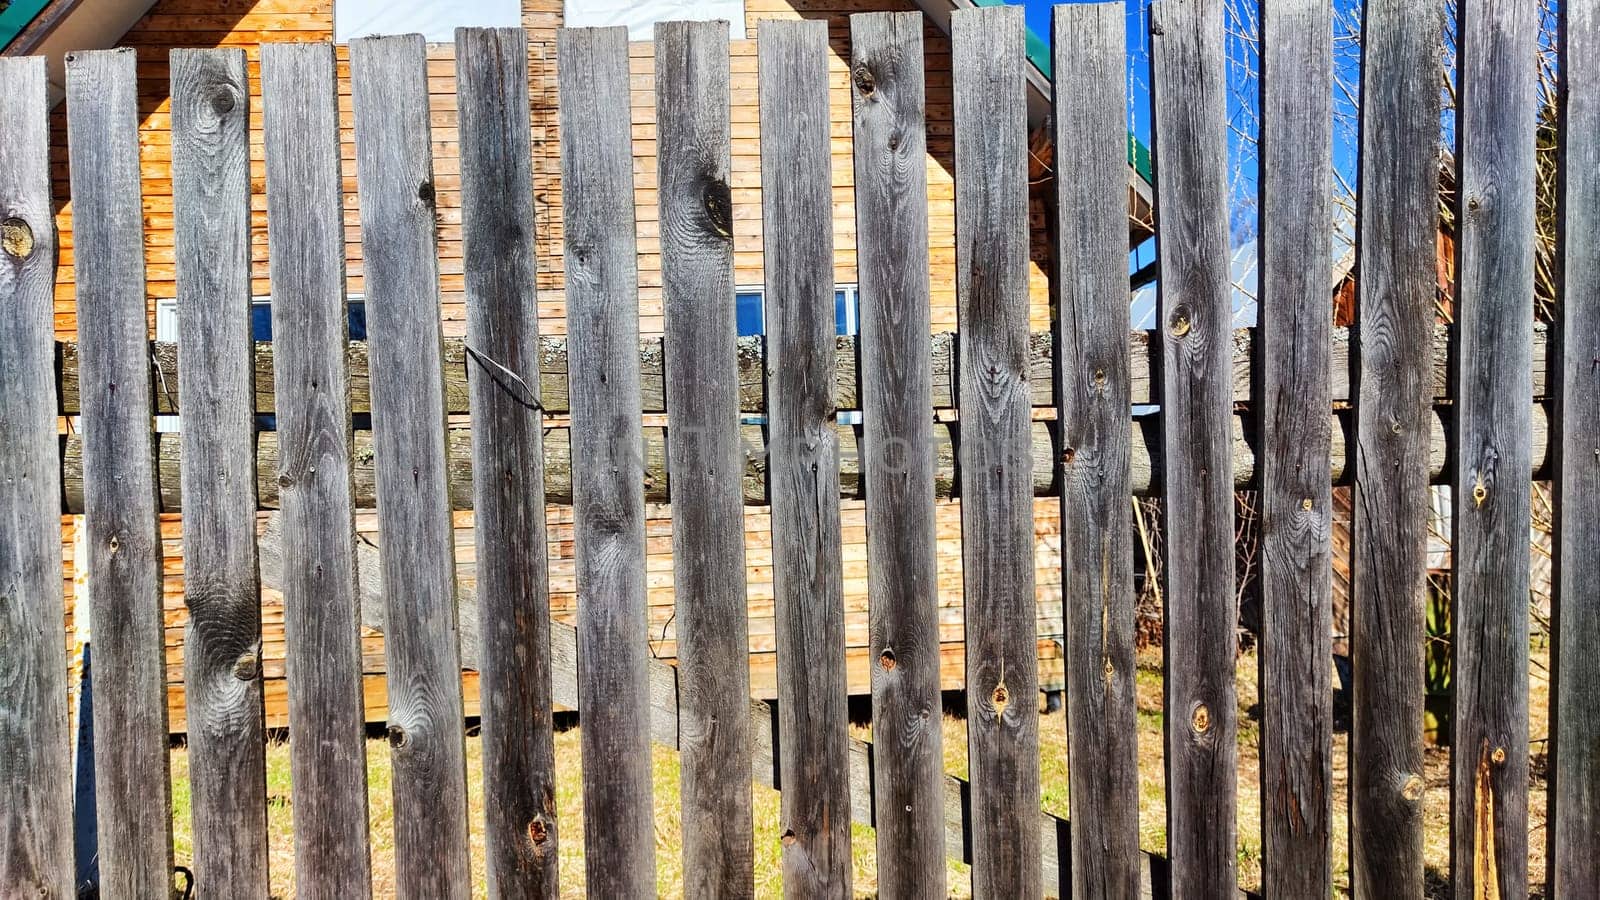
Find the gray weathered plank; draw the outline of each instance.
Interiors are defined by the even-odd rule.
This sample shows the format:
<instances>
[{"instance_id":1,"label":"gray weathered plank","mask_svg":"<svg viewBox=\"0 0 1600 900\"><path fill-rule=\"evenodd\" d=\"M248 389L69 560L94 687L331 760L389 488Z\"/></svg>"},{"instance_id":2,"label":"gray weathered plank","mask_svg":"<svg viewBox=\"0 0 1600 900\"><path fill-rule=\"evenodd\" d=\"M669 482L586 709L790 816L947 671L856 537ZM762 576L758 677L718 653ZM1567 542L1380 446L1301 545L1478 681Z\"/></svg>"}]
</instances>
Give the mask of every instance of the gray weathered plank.
<instances>
[{"instance_id":1,"label":"gray weathered plank","mask_svg":"<svg viewBox=\"0 0 1600 900\"><path fill-rule=\"evenodd\" d=\"M874 732L883 779L875 798L879 887L885 895L943 897L945 881L939 837L942 751L931 425L931 365L921 350L930 332L922 15L916 12L852 14L851 18L851 70L859 283L863 298L860 339L865 478L873 484L866 509Z\"/></svg>"},{"instance_id":2,"label":"gray weathered plank","mask_svg":"<svg viewBox=\"0 0 1600 900\"><path fill-rule=\"evenodd\" d=\"M1229 253L1223 6L1221 0L1156 0L1151 9L1153 95L1161 278L1163 446L1165 451L1164 534L1183 537L1167 542L1165 725L1169 839L1175 893L1214 897L1233 893L1236 885L1236 721L1234 662L1237 649L1230 422L1232 401L1229 340L1232 311Z\"/></svg>"},{"instance_id":3,"label":"gray weathered plank","mask_svg":"<svg viewBox=\"0 0 1600 900\"><path fill-rule=\"evenodd\" d=\"M395 806L396 884L402 897L464 897L470 895L462 697L455 602L455 570L447 470L436 249L435 203L427 96L426 47L420 34L353 40L350 47L372 378L374 446L383 575L392 609L385 643Z\"/></svg>"},{"instance_id":4,"label":"gray weathered plank","mask_svg":"<svg viewBox=\"0 0 1600 900\"><path fill-rule=\"evenodd\" d=\"M1430 364L1418 351L1434 329L1440 93L1436 73L1440 72L1441 7L1427 0L1369 0L1365 10L1362 73L1363 118L1359 208L1358 315L1360 319L1353 504L1351 644L1353 668L1351 746L1350 856L1352 893L1356 898L1417 897L1423 892L1422 797L1424 785L1422 734L1424 615L1427 568Z\"/></svg>"},{"instance_id":5,"label":"gray weathered plank","mask_svg":"<svg viewBox=\"0 0 1600 900\"><path fill-rule=\"evenodd\" d=\"M185 461L180 474L188 507L183 522L184 592L188 615L184 656L196 882L207 892L226 890L230 896L266 898L268 883L264 724L260 666L261 616L256 554L256 514L250 266L249 81L243 49L173 50L170 65L175 262L181 363L178 372L188 423L180 432Z\"/></svg>"},{"instance_id":6,"label":"gray weathered plank","mask_svg":"<svg viewBox=\"0 0 1600 900\"><path fill-rule=\"evenodd\" d=\"M1056 6L1054 16L1056 186L1057 284L1060 297L1057 384L1063 435L1059 459L1062 506L1062 562L1072 836L1071 894L1127 900L1140 892L1139 807L1134 639L1133 538L1129 506L1131 442L1126 253L1121 175L1126 145L1126 47L1124 6L1120 2Z\"/></svg>"},{"instance_id":7,"label":"gray weathered plank","mask_svg":"<svg viewBox=\"0 0 1600 900\"><path fill-rule=\"evenodd\" d=\"M457 80L460 111L463 245L469 341L475 355L471 378L475 527L480 608L479 631L483 638L479 685L482 724L487 871L490 892L496 896L557 897L559 890L552 720L544 461L537 370L539 357L526 34L520 29L463 29L456 32Z\"/></svg>"},{"instance_id":8,"label":"gray weathered plank","mask_svg":"<svg viewBox=\"0 0 1600 900\"><path fill-rule=\"evenodd\" d=\"M674 493L672 538L679 653L679 730L685 895L708 898L750 896L754 889L750 767L748 637L742 498L738 381L729 172L731 163L728 24L717 21L660 23L655 26L655 74L663 303L665 320L668 479Z\"/></svg>"},{"instance_id":9,"label":"gray weathered plank","mask_svg":"<svg viewBox=\"0 0 1600 900\"><path fill-rule=\"evenodd\" d=\"M551 414L568 412L567 341L565 335L545 335L540 338L539 387L543 409ZM1130 403L1153 404L1159 392L1159 334L1137 330L1126 335L1130 356ZM768 409L762 337L748 335L737 340L741 412L758 414ZM955 406L958 335L942 331L929 336L935 409ZM1034 407L1054 407L1052 335L1048 331L1030 334L1028 360L1030 389ZM462 337L446 337L444 350L446 405L448 413L469 413L467 378L469 358ZM646 336L640 342L642 413L665 411L662 339ZM855 336L834 337L834 402L839 410L859 409ZM176 344L158 341L151 344L155 382L162 386L156 397L157 413L178 412ZM1232 335L1233 398L1237 404L1253 400L1253 329L1235 329ZM1351 401L1351 329L1337 328L1332 331L1331 398L1336 402ZM367 343L354 341L349 346L350 400L353 413L369 412ZM1430 395L1440 402L1449 401L1448 368L1448 326L1436 325L1431 342ZM256 411L269 414L276 409L272 386L273 344L264 342L256 345ZM75 414L78 410L76 343L59 344L62 413ZM1554 378L1547 381L1546 364L1548 329L1537 324L1534 332L1533 399L1543 399L1553 393Z\"/></svg>"},{"instance_id":10,"label":"gray weathered plank","mask_svg":"<svg viewBox=\"0 0 1600 900\"><path fill-rule=\"evenodd\" d=\"M161 549L157 522L143 257L135 52L124 49L70 53L66 59L68 128L80 350L81 421L92 640L95 652L93 726L100 739L94 746L101 896L113 900L165 897L171 889L173 863L161 579Z\"/></svg>"},{"instance_id":11,"label":"gray weathered plank","mask_svg":"<svg viewBox=\"0 0 1600 900\"><path fill-rule=\"evenodd\" d=\"M1555 493L1556 529L1553 677L1554 700L1550 716L1548 851L1546 894L1568 897L1600 882L1600 790L1600 701L1600 599L1600 469L1600 366L1600 268L1593 237L1600 225L1600 52L1600 5L1590 0L1569 0L1561 5L1563 125L1560 140L1560 167L1563 189L1558 231L1562 246L1560 323L1563 339L1557 406L1561 431L1556 440Z\"/></svg>"},{"instance_id":12,"label":"gray weathered plank","mask_svg":"<svg viewBox=\"0 0 1600 900\"><path fill-rule=\"evenodd\" d=\"M1452 764L1452 857L1455 895L1460 898L1492 896L1520 897L1528 894L1528 665L1530 558L1530 440L1531 351L1535 207L1535 73L1539 15L1537 3L1463 0L1459 4L1458 82L1462 87L1457 122L1458 185L1456 427L1459 440L1453 494L1452 648L1455 707Z\"/></svg>"},{"instance_id":13,"label":"gray weathered plank","mask_svg":"<svg viewBox=\"0 0 1600 900\"><path fill-rule=\"evenodd\" d=\"M578 591L579 693L583 733L586 887L593 897L654 897L655 874L647 670L644 504L638 344L637 280L630 124L627 31L617 28L563 29L558 34L559 103L572 386L574 541Z\"/></svg>"},{"instance_id":14,"label":"gray weathered plank","mask_svg":"<svg viewBox=\"0 0 1600 900\"><path fill-rule=\"evenodd\" d=\"M963 343L959 356L960 456L965 479L961 509L964 603L968 755L972 794L973 893L977 896L1023 898L1041 895L1039 830L1030 826L1039 813L1037 617L1032 560L1034 541L1030 394L1027 380L1029 227L1026 29L1020 5L956 10L951 17L958 314Z\"/></svg>"},{"instance_id":15,"label":"gray weathered plank","mask_svg":"<svg viewBox=\"0 0 1600 900\"><path fill-rule=\"evenodd\" d=\"M44 57L0 58L0 134L7 136L0 144L0 310L0 436L0 534L0 632L7 642L0 668L0 884L19 895L67 897L73 893L71 772L66 699L66 661L60 628L64 618L59 502L60 482L54 402L53 314L56 249L51 193L48 84Z\"/></svg>"},{"instance_id":16,"label":"gray weathered plank","mask_svg":"<svg viewBox=\"0 0 1600 900\"><path fill-rule=\"evenodd\" d=\"M849 747L840 519L840 446L834 405L835 336L831 175L827 86L828 31L824 21L762 21L758 45L767 352L771 362L768 478L770 491L777 660L783 874L786 897L850 896L852 890L851 834L845 810L850 808Z\"/></svg>"},{"instance_id":17,"label":"gray weathered plank","mask_svg":"<svg viewBox=\"0 0 1600 900\"><path fill-rule=\"evenodd\" d=\"M335 54L332 45L275 43L262 46L261 71L273 317L278 333L296 335L278 350L272 371L278 402L276 443L299 451L257 461L269 490L276 490L282 511L284 555L293 563L281 568L289 715L295 731L290 747L292 797L295 809L296 889L316 898L365 898L371 896L364 701L355 572L351 422L346 364L347 324Z\"/></svg>"},{"instance_id":18,"label":"gray weathered plank","mask_svg":"<svg viewBox=\"0 0 1600 900\"><path fill-rule=\"evenodd\" d=\"M1332 275L1332 12L1330 0L1285 0L1262 5L1262 86L1259 196L1260 446L1261 522L1260 571L1262 634L1260 657L1263 894L1274 897L1328 897L1332 892L1332 547L1332 499L1328 471L1331 451L1330 419L1321 411L1330 406L1330 337L1332 318L1328 290Z\"/></svg>"}]
</instances>

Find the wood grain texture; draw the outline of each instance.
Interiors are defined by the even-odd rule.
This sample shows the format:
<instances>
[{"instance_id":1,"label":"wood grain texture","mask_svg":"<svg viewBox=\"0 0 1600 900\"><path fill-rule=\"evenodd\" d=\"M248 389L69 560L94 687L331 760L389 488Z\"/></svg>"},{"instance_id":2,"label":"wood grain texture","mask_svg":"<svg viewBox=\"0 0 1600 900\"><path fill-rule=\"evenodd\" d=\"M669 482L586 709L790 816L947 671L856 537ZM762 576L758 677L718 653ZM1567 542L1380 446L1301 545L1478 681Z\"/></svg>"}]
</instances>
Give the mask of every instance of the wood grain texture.
<instances>
[{"instance_id":1,"label":"wood grain texture","mask_svg":"<svg viewBox=\"0 0 1600 900\"><path fill-rule=\"evenodd\" d=\"M48 82L44 57L0 58L0 135L0 276L0 422L0 528L0 664L0 889L22 896L67 897L74 894L72 855L72 774L67 712L66 661L60 625L64 620L59 466L55 456L57 434L54 404L53 309L56 240L51 197Z\"/></svg>"},{"instance_id":2,"label":"wood grain texture","mask_svg":"<svg viewBox=\"0 0 1600 900\"><path fill-rule=\"evenodd\" d=\"M1329 0L1289 0L1262 6L1261 137L1259 271L1260 498L1262 512L1260 558L1262 637L1260 647L1263 894L1275 897L1328 897L1332 892L1332 499L1328 471L1331 456L1330 397L1330 355L1333 212L1332 208L1332 10Z\"/></svg>"},{"instance_id":3,"label":"wood grain texture","mask_svg":"<svg viewBox=\"0 0 1600 900\"><path fill-rule=\"evenodd\" d=\"M1528 894L1528 669L1531 483L1521 474L1529 468L1531 408L1520 399L1530 392L1535 206L1535 68L1539 12L1537 4L1464 0L1458 7L1460 101L1457 122L1458 185L1456 427L1459 440L1453 496L1452 650L1455 705L1452 763L1452 854L1455 897L1524 896Z\"/></svg>"},{"instance_id":4,"label":"wood grain texture","mask_svg":"<svg viewBox=\"0 0 1600 900\"><path fill-rule=\"evenodd\" d=\"M1561 6L1562 114L1560 133L1560 325L1562 338L1554 496L1556 517L1552 663L1554 699L1550 715L1549 802L1546 892L1551 896L1571 896L1600 883L1600 707L1600 609L1600 477L1600 366L1600 261L1590 237L1600 228L1600 27L1600 4L1587 0L1569 0Z\"/></svg>"},{"instance_id":5,"label":"wood grain texture","mask_svg":"<svg viewBox=\"0 0 1600 900\"><path fill-rule=\"evenodd\" d=\"M583 760L587 889L591 896L648 897L655 895L655 877L647 667L644 505L638 340L637 280L630 143L627 33L625 28L564 29L557 35L572 398L572 457L576 579L579 593L578 671Z\"/></svg>"},{"instance_id":6,"label":"wood grain texture","mask_svg":"<svg viewBox=\"0 0 1600 900\"><path fill-rule=\"evenodd\" d=\"M469 338L476 366L471 375L475 527L480 633L483 637L479 682L483 744L487 871L492 896L556 898L559 891L552 712L542 419L537 391L539 350L529 109L527 35L520 29L461 29L456 34L457 76L461 122L462 210Z\"/></svg>"},{"instance_id":7,"label":"wood grain texture","mask_svg":"<svg viewBox=\"0 0 1600 900\"><path fill-rule=\"evenodd\" d=\"M1027 380L1029 259L1026 32L1021 6L998 6L952 12L951 37L955 156L958 321L963 340L959 373L961 468L964 476L961 521L963 565L968 754L972 788L973 893L976 897L1040 897L1038 829L1027 827L1039 814L1037 615L1032 561L1034 542L1030 399Z\"/></svg>"},{"instance_id":8,"label":"wood grain texture","mask_svg":"<svg viewBox=\"0 0 1600 900\"><path fill-rule=\"evenodd\" d=\"M665 325L668 475L674 493L672 538L679 659L679 726L685 895L711 898L752 896L754 889L750 766L748 637L742 489L736 474L742 472L731 215L728 25L721 21L660 23L655 26L658 171Z\"/></svg>"},{"instance_id":9,"label":"wood grain texture","mask_svg":"<svg viewBox=\"0 0 1600 900\"><path fill-rule=\"evenodd\" d=\"M943 897L946 888L939 837L942 751L931 425L931 370L921 348L930 331L925 148L925 104L921 13L861 13L851 16L851 70L859 281L862 303L860 340L865 479L873 485L867 503L870 616L874 740L883 777L875 797L879 891L891 897Z\"/></svg>"},{"instance_id":10,"label":"wood grain texture","mask_svg":"<svg viewBox=\"0 0 1600 900\"><path fill-rule=\"evenodd\" d=\"M759 45L759 73L766 323L770 402L768 476L770 493L777 658L783 876L786 897L850 897L853 889L850 826L844 811L851 807L848 759L849 744L840 511L840 448L834 399L835 297L832 232L828 224L832 205L827 89L828 30L822 21L762 21Z\"/></svg>"},{"instance_id":11,"label":"wood grain texture","mask_svg":"<svg viewBox=\"0 0 1600 900\"><path fill-rule=\"evenodd\" d=\"M383 576L391 607L385 643L395 810L396 882L401 897L465 897L470 895L462 696L455 602L455 566L448 484L436 249L435 204L427 101L426 48L420 35L353 40L350 45L372 378L374 444Z\"/></svg>"},{"instance_id":12,"label":"wood grain texture","mask_svg":"<svg viewBox=\"0 0 1600 900\"><path fill-rule=\"evenodd\" d=\"M273 320L278 333L296 336L277 347L272 373L279 402L276 439L291 450L257 466L278 493L284 558L279 583L283 596L289 716L295 732L290 742L291 786L295 811L295 884L308 898L370 898L371 878L359 608L356 582L351 429L346 362L347 321L335 53L332 45L275 43L262 46L261 71Z\"/></svg>"},{"instance_id":13,"label":"wood grain texture","mask_svg":"<svg viewBox=\"0 0 1600 900\"><path fill-rule=\"evenodd\" d=\"M171 889L173 862L161 578L161 552L157 520L146 321L134 51L119 49L71 53L66 59L69 154L77 249L75 268L79 322L85 525L87 535L93 665L96 795L102 898L136 900L167 896Z\"/></svg>"},{"instance_id":14,"label":"wood grain texture","mask_svg":"<svg viewBox=\"0 0 1600 900\"><path fill-rule=\"evenodd\" d=\"M1140 894L1139 809L1134 636L1133 536L1129 504L1131 449L1130 353L1126 339L1128 278L1123 224L1126 200L1119 182L1126 145L1126 12L1121 2L1056 6L1054 13L1055 102L1057 283L1059 291L1057 389L1061 429L1062 562L1071 822L1071 894L1127 900Z\"/></svg>"},{"instance_id":15,"label":"wood grain texture","mask_svg":"<svg viewBox=\"0 0 1600 900\"><path fill-rule=\"evenodd\" d=\"M1164 534L1183 537L1167 543L1165 720L1169 842L1175 897L1227 895L1236 890L1236 709L1234 683L1237 612L1235 593L1229 337L1232 315L1229 251L1223 5L1219 0L1156 0L1151 9L1153 100L1161 281L1163 442L1165 451Z\"/></svg>"},{"instance_id":16,"label":"wood grain texture","mask_svg":"<svg viewBox=\"0 0 1600 900\"><path fill-rule=\"evenodd\" d=\"M184 595L189 616L184 635L185 693L190 755L195 878L202 891L219 896L266 898L268 886L265 752L261 676L261 600L257 569L255 473L250 268L249 85L243 49L175 50L171 55L172 153L181 384L188 420L180 431L184 455L182 479L187 508L183 523Z\"/></svg>"},{"instance_id":17,"label":"wood grain texture","mask_svg":"<svg viewBox=\"0 0 1600 900\"><path fill-rule=\"evenodd\" d=\"M1424 785L1422 733L1424 619L1427 523L1430 514L1428 410L1431 378L1428 359L1416 350L1433 330L1440 104L1439 78L1418 75L1440 72L1441 9L1426 0L1373 0L1365 6L1363 60L1358 282L1359 351L1356 372L1356 450L1354 462L1351 639L1353 691L1350 840L1352 894L1358 898L1419 897L1424 887L1422 796Z\"/></svg>"}]
</instances>

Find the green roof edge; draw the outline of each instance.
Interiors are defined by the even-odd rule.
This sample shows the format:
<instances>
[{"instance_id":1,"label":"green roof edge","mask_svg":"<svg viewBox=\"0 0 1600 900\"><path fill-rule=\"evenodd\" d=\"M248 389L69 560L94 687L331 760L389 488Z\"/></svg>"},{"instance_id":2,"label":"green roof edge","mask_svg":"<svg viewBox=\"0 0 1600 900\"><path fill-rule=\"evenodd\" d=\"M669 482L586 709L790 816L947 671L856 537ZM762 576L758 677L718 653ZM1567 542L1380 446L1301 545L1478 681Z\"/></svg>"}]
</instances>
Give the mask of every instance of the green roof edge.
<instances>
[{"instance_id":1,"label":"green roof edge","mask_svg":"<svg viewBox=\"0 0 1600 900\"><path fill-rule=\"evenodd\" d=\"M51 0L15 0L0 12L0 51L4 51L16 38L49 4Z\"/></svg>"},{"instance_id":2,"label":"green roof edge","mask_svg":"<svg viewBox=\"0 0 1600 900\"><path fill-rule=\"evenodd\" d=\"M1047 78L1053 80L1053 65L1048 43L1037 35L1032 29L1028 27L1026 38L1027 57L1031 64ZM1153 169L1151 151L1130 131L1128 137L1128 156L1130 164L1146 182L1153 183ZM972 0L978 6L987 6L1004 5L1011 0Z\"/></svg>"}]
</instances>

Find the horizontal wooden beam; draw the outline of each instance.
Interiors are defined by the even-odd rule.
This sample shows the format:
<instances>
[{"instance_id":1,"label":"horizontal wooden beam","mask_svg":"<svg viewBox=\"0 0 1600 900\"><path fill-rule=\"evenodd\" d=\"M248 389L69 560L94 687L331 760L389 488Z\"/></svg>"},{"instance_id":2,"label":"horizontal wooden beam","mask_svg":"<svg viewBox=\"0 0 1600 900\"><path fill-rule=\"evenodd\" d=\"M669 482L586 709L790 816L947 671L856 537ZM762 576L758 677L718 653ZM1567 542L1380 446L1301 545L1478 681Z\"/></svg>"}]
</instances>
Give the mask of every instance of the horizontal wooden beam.
<instances>
[{"instance_id":1,"label":"horizontal wooden beam","mask_svg":"<svg viewBox=\"0 0 1600 900\"><path fill-rule=\"evenodd\" d=\"M473 370L502 375L495 362L473 353L462 338L446 338L444 350L446 409L451 414L469 413L467 380ZM539 389L542 406L552 414L568 412L566 339L561 335L541 338ZM1134 331L1129 336L1132 404L1152 404L1158 401L1159 343L1152 332ZM737 343L741 410L755 415L765 411L765 347L761 337L744 337ZM955 407L958 341L955 333L945 332L930 336L934 407ZM167 414L179 412L177 345L159 340L150 344L156 413ZM642 413L665 412L663 342L659 336L641 340ZM1033 405L1053 408L1053 350L1049 332L1036 332L1030 337L1029 368ZM835 403L840 410L858 410L856 338L842 335L836 342ZM1333 336L1331 386L1334 403L1350 400L1352 329L1336 329ZM65 415L79 414L77 344L66 341L58 345L60 410ZM1234 401L1250 403L1254 329L1238 329L1233 336ZM351 342L348 355L352 413L369 413L369 362L365 342ZM272 343L257 343L255 368L256 410L261 413L275 412ZM1437 401L1449 400L1448 371L1449 335L1445 325L1436 329L1432 346L1433 393ZM1541 324L1535 328L1533 352L1533 398L1546 398L1547 330Z\"/></svg>"},{"instance_id":2,"label":"horizontal wooden beam","mask_svg":"<svg viewBox=\"0 0 1600 900\"><path fill-rule=\"evenodd\" d=\"M1131 482L1133 493L1143 495L1159 490L1160 465L1159 414L1133 419ZM570 443L567 427L548 428L544 442L547 501L560 504L571 503ZM163 512L181 512L179 435L166 432L155 437L151 451L156 454L160 506ZM741 428L744 450L743 494L747 505L766 504L766 445L763 425L746 425ZM940 497L960 496L955 444L959 439L959 423L942 422L934 424L935 490ZM470 433L465 425L449 429L451 503L456 510L472 508ZM646 499L656 503L669 501L665 427L644 427L644 463ZM1033 423L1034 490L1037 497L1054 494L1054 462L1061 454L1054 422L1041 420ZM278 443L275 431L257 434L257 482L260 507L278 508ZM62 445L63 511L74 514L83 512L82 443L76 433L65 438ZM860 474L859 433L856 427L839 425L842 498L862 499L866 489ZM363 509L376 506L371 431L356 431L353 466L356 506ZM1244 413L1233 419L1235 480L1238 488L1252 487L1256 473L1255 431ZM1331 481L1347 484L1351 468L1346 448L1353 447L1353 418L1346 410L1333 413ZM1444 416L1450 407L1439 407L1430 417L1431 478L1443 484L1450 450ZM1530 475L1537 479L1546 477L1549 415L1544 403L1535 403L1532 420L1533 467Z\"/></svg>"}]
</instances>

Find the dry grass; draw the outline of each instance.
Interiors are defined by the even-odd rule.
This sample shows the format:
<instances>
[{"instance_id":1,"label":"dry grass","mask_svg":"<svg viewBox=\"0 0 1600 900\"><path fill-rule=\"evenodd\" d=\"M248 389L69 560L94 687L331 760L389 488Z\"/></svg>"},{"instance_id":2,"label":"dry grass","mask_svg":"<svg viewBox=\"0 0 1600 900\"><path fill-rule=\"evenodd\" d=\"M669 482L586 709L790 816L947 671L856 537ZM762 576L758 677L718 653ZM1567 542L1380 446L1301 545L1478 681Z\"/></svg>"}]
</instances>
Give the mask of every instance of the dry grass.
<instances>
[{"instance_id":1,"label":"dry grass","mask_svg":"<svg viewBox=\"0 0 1600 900\"><path fill-rule=\"evenodd\" d=\"M1138 687L1141 769L1141 843L1150 852L1166 852L1165 801L1163 792L1161 678L1158 652L1141 655ZM1239 870L1241 887L1258 888L1260 881L1260 810L1257 724L1248 712L1258 699L1256 657L1246 654L1238 664L1239 740ZM577 730L557 734L558 804L564 893L581 897L583 868L581 790L582 767ZM677 760L675 754L657 746L654 753L658 893L665 897L681 896L682 873ZM273 896L294 895L288 744L275 742L268 751L268 782ZM375 896L392 896L394 855L389 751L384 741L374 740L368 746ZM1449 859L1449 752L1439 748L1428 753L1424 802L1429 874L1441 897ZM1535 886L1543 879L1545 801L1541 762L1548 698L1545 652L1534 652L1531 683L1532 731L1538 755L1530 805L1530 867ZM760 897L781 897L778 793L758 786L754 789L756 890ZM1041 722L1042 807L1063 817L1068 811L1065 720L1059 712ZM472 809L472 857L476 895L484 897L481 745L476 737L467 738L469 796ZM1342 894L1348 882L1346 832L1347 736L1335 738L1335 797L1334 848L1336 879ZM186 751L173 753L174 812L178 862L185 865L192 855ZM856 893L871 895L876 884L873 831L859 824L853 828ZM949 716L944 721L946 770L959 776L967 773L965 723ZM950 862L947 873L952 896L970 896L970 874L965 866Z\"/></svg>"}]
</instances>

